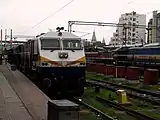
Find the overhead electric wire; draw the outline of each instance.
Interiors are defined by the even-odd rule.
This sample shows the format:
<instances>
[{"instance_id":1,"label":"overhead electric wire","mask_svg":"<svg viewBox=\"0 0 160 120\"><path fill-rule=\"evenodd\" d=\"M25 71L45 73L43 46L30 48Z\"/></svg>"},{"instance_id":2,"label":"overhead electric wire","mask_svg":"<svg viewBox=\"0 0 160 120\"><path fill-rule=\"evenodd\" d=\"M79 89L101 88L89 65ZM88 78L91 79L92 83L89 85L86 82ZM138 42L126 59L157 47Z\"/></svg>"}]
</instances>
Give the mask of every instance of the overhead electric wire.
<instances>
[{"instance_id":1,"label":"overhead electric wire","mask_svg":"<svg viewBox=\"0 0 160 120\"><path fill-rule=\"evenodd\" d=\"M124 9L126 5L127 5L131 4L135 1L137 0L131 0L125 4L122 8ZM95 27L91 27L91 28L84 29L83 31L87 31L91 29L95 29ZM123 11L121 10L123 9L119 10L119 11ZM109 28L107 31L110 30ZM113 21L116 22L118 21ZM72 31L74 31L73 29ZM102 25L102 27L103 27L103 26Z\"/></svg>"},{"instance_id":2,"label":"overhead electric wire","mask_svg":"<svg viewBox=\"0 0 160 120\"><path fill-rule=\"evenodd\" d=\"M135 24L136 25L130 24L131 25L127 24L124 24L110 23L99 22L95 22L81 21L69 21L70 26L71 25L75 24L73 25L91 25L100 26L104 26L119 27L129 27L133 28L131 27L136 28L144 28L144 29L148 27L148 25L143 25L137 24L139 25ZM156 30L157 26L151 26L149 27L153 29L154 27Z\"/></svg>"},{"instance_id":3,"label":"overhead electric wire","mask_svg":"<svg viewBox=\"0 0 160 120\"><path fill-rule=\"evenodd\" d=\"M54 15L58 12L65 8L66 7L73 2L75 1L73 0L72 0L57 10L53 13L42 20L43 21L38 22L38 23L27 30L23 32L27 32L32 29L36 27L46 20Z\"/></svg>"}]
</instances>

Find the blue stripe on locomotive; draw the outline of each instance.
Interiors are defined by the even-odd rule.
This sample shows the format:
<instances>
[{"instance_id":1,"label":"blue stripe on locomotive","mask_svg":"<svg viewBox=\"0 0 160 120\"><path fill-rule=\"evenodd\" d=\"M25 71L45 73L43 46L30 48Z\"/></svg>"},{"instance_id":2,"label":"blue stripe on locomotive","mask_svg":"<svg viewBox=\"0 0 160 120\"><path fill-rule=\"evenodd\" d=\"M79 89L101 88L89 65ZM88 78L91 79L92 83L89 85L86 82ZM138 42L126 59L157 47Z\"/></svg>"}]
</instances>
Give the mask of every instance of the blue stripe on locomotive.
<instances>
[{"instance_id":1,"label":"blue stripe on locomotive","mask_svg":"<svg viewBox=\"0 0 160 120\"><path fill-rule=\"evenodd\" d=\"M149 55L147 56L152 55L160 55L160 48L156 47L158 48L149 48L135 49L130 49L128 53L130 56L131 54L138 55Z\"/></svg>"}]
</instances>

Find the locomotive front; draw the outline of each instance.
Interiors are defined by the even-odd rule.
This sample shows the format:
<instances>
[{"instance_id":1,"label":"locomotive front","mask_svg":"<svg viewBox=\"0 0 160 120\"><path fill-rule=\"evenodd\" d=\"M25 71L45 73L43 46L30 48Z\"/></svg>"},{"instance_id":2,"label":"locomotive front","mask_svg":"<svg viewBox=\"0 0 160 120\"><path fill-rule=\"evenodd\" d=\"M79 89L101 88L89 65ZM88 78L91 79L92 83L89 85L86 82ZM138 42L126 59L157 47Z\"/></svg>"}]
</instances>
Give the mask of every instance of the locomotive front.
<instances>
[{"instance_id":1,"label":"locomotive front","mask_svg":"<svg viewBox=\"0 0 160 120\"><path fill-rule=\"evenodd\" d=\"M45 86L50 89L50 91L57 93L65 94L65 95L69 93L69 94L77 96L81 96L83 94L84 90L85 78L85 74L86 62L84 48L81 39L73 34L68 32L48 32L39 37L38 40L39 57L38 66L39 77L44 80L43 81L43 86Z\"/></svg>"}]
</instances>

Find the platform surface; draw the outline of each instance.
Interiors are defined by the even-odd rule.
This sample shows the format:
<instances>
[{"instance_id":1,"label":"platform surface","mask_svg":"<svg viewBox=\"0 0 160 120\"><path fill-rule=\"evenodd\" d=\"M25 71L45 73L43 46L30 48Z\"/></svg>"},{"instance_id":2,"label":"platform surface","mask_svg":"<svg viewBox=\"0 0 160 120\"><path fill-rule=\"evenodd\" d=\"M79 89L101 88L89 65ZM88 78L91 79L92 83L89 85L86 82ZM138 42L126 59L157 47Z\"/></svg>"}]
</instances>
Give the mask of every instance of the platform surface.
<instances>
[{"instance_id":1,"label":"platform surface","mask_svg":"<svg viewBox=\"0 0 160 120\"><path fill-rule=\"evenodd\" d=\"M3 120L33 120L32 118L26 109L22 102L18 97L15 92L10 85L6 79L0 71L0 120L2 119Z\"/></svg>"},{"instance_id":2,"label":"platform surface","mask_svg":"<svg viewBox=\"0 0 160 120\"><path fill-rule=\"evenodd\" d=\"M16 104L11 104L11 105L16 107L20 106L22 113L22 114L17 110L9 108L12 110L14 110L13 115L17 115L24 118L19 118L11 119L12 120L47 120L47 106L48 100L50 100L42 91L38 89L36 85L35 85L26 77L19 71L18 70L14 71L13 72L10 68L10 65L0 65L0 70L1 76L4 80L0 82L7 83L6 84L6 86L8 85L9 86L10 84L10 91L12 90L12 92L10 92L7 89L8 87L4 87L5 86L1 83L0 84L0 96L3 94L8 94L10 93L11 95L14 99L9 98L5 98L7 101L17 101ZM4 100L2 99L3 97L0 99L0 107ZM6 119L6 120L10 120L10 119ZM0 116L1 118L1 113ZM22 105L22 109L21 107ZM6 82L3 82L4 81ZM7 93L6 92L7 90Z\"/></svg>"}]
</instances>

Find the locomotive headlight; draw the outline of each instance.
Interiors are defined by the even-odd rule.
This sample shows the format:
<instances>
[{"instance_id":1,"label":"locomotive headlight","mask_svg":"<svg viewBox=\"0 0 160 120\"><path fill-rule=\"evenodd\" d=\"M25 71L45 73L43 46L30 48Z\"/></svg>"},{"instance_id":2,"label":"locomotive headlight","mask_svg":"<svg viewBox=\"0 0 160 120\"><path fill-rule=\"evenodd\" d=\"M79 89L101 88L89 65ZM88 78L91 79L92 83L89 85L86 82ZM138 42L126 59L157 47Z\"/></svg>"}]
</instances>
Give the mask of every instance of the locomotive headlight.
<instances>
[{"instance_id":1,"label":"locomotive headlight","mask_svg":"<svg viewBox=\"0 0 160 120\"><path fill-rule=\"evenodd\" d=\"M46 67L48 64L49 63L45 63Z\"/></svg>"},{"instance_id":2,"label":"locomotive headlight","mask_svg":"<svg viewBox=\"0 0 160 120\"><path fill-rule=\"evenodd\" d=\"M66 59L68 56L66 53L65 55Z\"/></svg>"},{"instance_id":3,"label":"locomotive headlight","mask_svg":"<svg viewBox=\"0 0 160 120\"><path fill-rule=\"evenodd\" d=\"M85 63L83 62L81 63L79 64L81 65L85 65Z\"/></svg>"},{"instance_id":4,"label":"locomotive headlight","mask_svg":"<svg viewBox=\"0 0 160 120\"><path fill-rule=\"evenodd\" d=\"M47 66L49 64L47 62L43 62L42 65L43 66Z\"/></svg>"}]
</instances>

